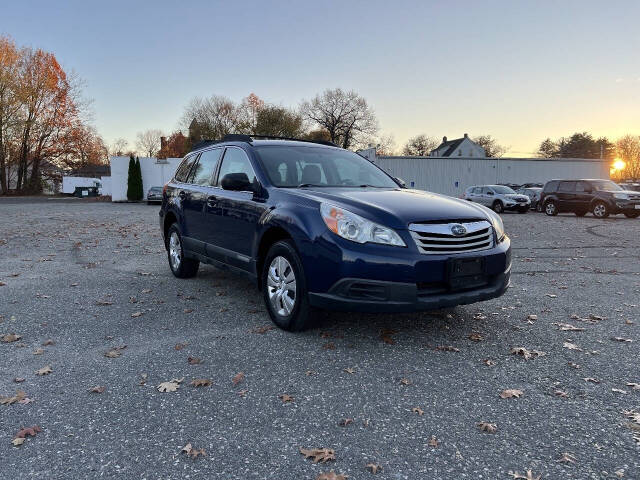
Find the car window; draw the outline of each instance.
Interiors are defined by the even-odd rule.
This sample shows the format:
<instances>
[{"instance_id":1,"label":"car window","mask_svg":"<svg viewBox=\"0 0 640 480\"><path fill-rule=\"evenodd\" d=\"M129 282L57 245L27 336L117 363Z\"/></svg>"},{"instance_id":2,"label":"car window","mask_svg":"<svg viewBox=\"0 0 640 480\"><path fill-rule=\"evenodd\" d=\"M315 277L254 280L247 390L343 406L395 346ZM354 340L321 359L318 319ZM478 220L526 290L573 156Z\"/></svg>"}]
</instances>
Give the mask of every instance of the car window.
<instances>
[{"instance_id":1,"label":"car window","mask_svg":"<svg viewBox=\"0 0 640 480\"><path fill-rule=\"evenodd\" d=\"M208 150L201 153L199 160L193 171L193 181L191 183L202 186L209 186L213 184L213 176L222 152L221 148Z\"/></svg>"},{"instance_id":2,"label":"car window","mask_svg":"<svg viewBox=\"0 0 640 480\"><path fill-rule=\"evenodd\" d=\"M512 188L505 186L500 185L496 185L491 187L493 191L498 193L501 194L514 194L515 192Z\"/></svg>"},{"instance_id":3,"label":"car window","mask_svg":"<svg viewBox=\"0 0 640 480\"><path fill-rule=\"evenodd\" d=\"M224 176L231 173L245 173L251 183L255 183L255 174L252 166L247 156L241 148L228 147L225 152L218 176L218 185Z\"/></svg>"},{"instance_id":4,"label":"car window","mask_svg":"<svg viewBox=\"0 0 640 480\"><path fill-rule=\"evenodd\" d=\"M597 180L592 182L595 190L600 191L620 191L624 189L612 181L608 180Z\"/></svg>"},{"instance_id":5,"label":"car window","mask_svg":"<svg viewBox=\"0 0 640 480\"><path fill-rule=\"evenodd\" d=\"M476 194L481 194L482 192L482 188L480 187L476 187L473 189L473 193Z\"/></svg>"},{"instance_id":6,"label":"car window","mask_svg":"<svg viewBox=\"0 0 640 480\"><path fill-rule=\"evenodd\" d=\"M572 182L560 182L560 184L558 190L560 192L574 192L576 189L576 182L570 181Z\"/></svg>"},{"instance_id":7,"label":"car window","mask_svg":"<svg viewBox=\"0 0 640 480\"><path fill-rule=\"evenodd\" d=\"M576 183L576 192L586 192L591 190L591 189L590 185L586 182L581 181Z\"/></svg>"},{"instance_id":8,"label":"car window","mask_svg":"<svg viewBox=\"0 0 640 480\"><path fill-rule=\"evenodd\" d=\"M550 181L545 184L543 191L546 192L551 192L556 191L558 183L558 181Z\"/></svg>"},{"instance_id":9,"label":"car window","mask_svg":"<svg viewBox=\"0 0 640 480\"><path fill-rule=\"evenodd\" d=\"M187 182L188 177L192 166L197 157L198 156L194 154L189 156L184 159L177 169L174 177L175 181L184 183Z\"/></svg>"}]
</instances>

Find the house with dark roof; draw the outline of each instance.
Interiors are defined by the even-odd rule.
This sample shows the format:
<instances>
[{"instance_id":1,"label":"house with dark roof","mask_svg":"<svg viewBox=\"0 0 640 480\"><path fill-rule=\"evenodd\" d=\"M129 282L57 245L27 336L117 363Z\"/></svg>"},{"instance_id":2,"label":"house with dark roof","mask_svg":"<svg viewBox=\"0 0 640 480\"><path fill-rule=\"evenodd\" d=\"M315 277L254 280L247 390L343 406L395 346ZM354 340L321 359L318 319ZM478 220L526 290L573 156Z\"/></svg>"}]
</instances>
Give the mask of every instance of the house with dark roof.
<instances>
[{"instance_id":1,"label":"house with dark roof","mask_svg":"<svg viewBox=\"0 0 640 480\"><path fill-rule=\"evenodd\" d=\"M466 132L462 138L450 140L449 141L445 135L441 144L430 152L430 157L473 157L486 158L486 150L474 142L469 138Z\"/></svg>"}]
</instances>

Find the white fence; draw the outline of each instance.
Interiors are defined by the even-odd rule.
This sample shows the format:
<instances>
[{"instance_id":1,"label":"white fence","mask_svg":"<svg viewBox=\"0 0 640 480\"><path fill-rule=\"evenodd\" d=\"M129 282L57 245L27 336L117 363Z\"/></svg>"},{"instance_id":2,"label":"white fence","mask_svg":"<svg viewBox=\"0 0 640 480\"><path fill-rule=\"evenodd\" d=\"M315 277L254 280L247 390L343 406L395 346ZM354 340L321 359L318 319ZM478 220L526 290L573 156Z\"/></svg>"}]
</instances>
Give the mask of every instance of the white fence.
<instances>
[{"instance_id":1,"label":"white fence","mask_svg":"<svg viewBox=\"0 0 640 480\"><path fill-rule=\"evenodd\" d=\"M145 196L150 188L156 186L161 187L171 179L182 158L171 158L159 160L154 157L140 157L140 162L143 184L143 191ZM129 156L124 156L116 157L110 157L111 173L111 183L110 188L113 202L123 201L127 201L127 189Z\"/></svg>"}]
</instances>

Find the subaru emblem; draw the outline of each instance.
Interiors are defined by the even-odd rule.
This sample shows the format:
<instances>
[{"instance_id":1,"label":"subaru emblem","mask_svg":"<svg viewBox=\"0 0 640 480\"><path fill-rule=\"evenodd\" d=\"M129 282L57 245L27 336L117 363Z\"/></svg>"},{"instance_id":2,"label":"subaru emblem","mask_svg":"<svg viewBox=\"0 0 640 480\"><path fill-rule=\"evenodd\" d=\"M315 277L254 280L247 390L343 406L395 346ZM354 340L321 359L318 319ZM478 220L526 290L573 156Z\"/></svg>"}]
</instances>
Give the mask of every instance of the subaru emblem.
<instances>
[{"instance_id":1,"label":"subaru emblem","mask_svg":"<svg viewBox=\"0 0 640 480\"><path fill-rule=\"evenodd\" d=\"M453 235L459 237L464 235L468 232L465 226L461 224L454 224L452 225L451 225L450 229Z\"/></svg>"}]
</instances>

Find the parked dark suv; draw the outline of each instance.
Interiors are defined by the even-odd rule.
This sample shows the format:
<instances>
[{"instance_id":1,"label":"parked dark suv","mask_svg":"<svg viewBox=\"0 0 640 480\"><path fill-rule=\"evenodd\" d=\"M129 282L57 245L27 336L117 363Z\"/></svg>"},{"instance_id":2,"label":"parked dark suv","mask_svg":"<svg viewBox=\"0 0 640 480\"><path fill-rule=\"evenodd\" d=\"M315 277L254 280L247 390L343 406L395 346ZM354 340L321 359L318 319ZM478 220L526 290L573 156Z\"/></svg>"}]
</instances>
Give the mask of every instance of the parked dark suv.
<instances>
[{"instance_id":1,"label":"parked dark suv","mask_svg":"<svg viewBox=\"0 0 640 480\"><path fill-rule=\"evenodd\" d=\"M176 170L175 177L165 186L159 220L172 272L179 278L194 277L201 261L247 274L261 289L268 312L275 323L283 329L300 330L308 326L314 308L379 312L415 311L435 309L485 300L502 295L508 287L511 264L510 240L505 234L501 218L485 207L442 195L402 188L401 183L361 156L324 142L264 139L233 134L222 141L204 143L188 154Z\"/></svg>"},{"instance_id":2,"label":"parked dark suv","mask_svg":"<svg viewBox=\"0 0 640 480\"><path fill-rule=\"evenodd\" d=\"M637 218L640 214L640 192L625 190L612 181L601 179L584 179L582 180L553 180L546 183L544 187L539 201L547 215L556 215L562 212L572 212L579 216L583 216L588 212L599 218L605 218L612 214L622 213L629 218Z\"/></svg>"}]
</instances>

